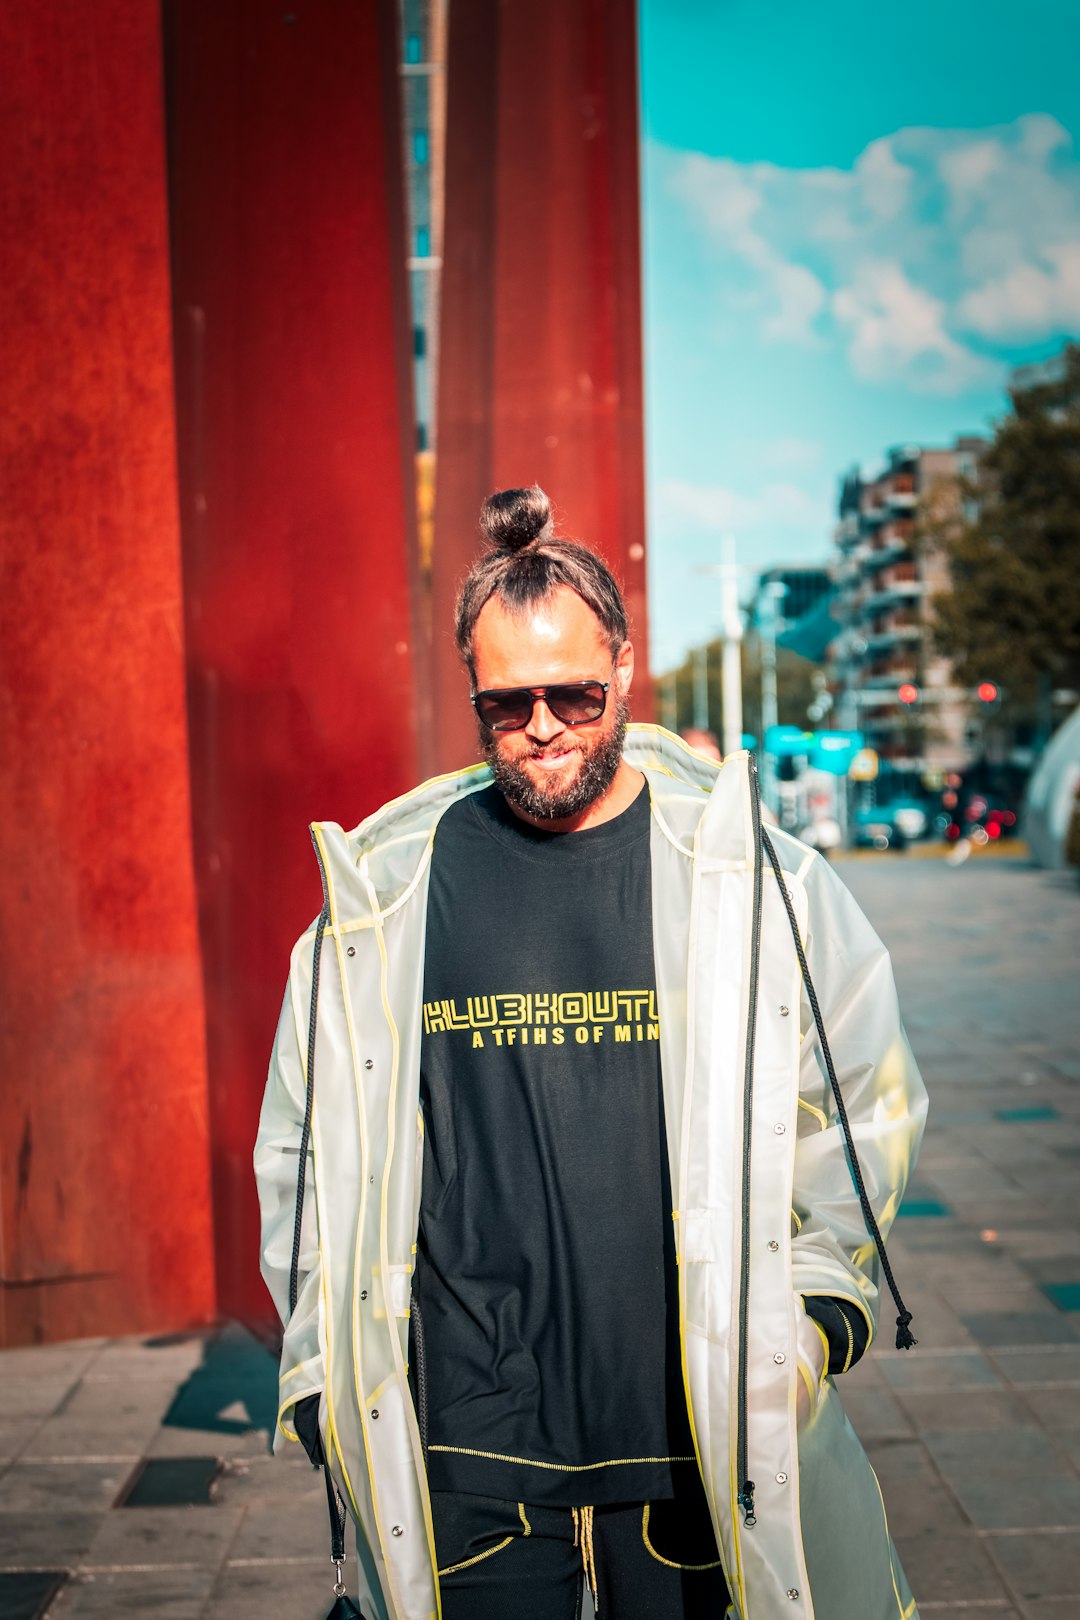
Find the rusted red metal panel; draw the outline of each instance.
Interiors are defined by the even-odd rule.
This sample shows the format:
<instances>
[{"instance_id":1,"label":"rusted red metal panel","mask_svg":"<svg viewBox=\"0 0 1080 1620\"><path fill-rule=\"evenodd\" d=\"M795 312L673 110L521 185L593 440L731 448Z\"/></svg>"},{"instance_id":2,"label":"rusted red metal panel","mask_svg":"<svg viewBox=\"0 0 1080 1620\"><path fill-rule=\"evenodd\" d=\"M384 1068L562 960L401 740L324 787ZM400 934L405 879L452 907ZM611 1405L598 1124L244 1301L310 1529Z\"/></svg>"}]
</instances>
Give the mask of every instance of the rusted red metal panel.
<instances>
[{"instance_id":1,"label":"rusted red metal panel","mask_svg":"<svg viewBox=\"0 0 1080 1620\"><path fill-rule=\"evenodd\" d=\"M251 1321L268 1307L257 1273L257 1219L250 1163L255 1127L291 943L319 909L320 890L306 823L323 817L351 824L415 780L413 649L407 555L416 535L394 0L353 0L347 5L179 0L166 10L181 506L186 589L195 838L207 995L219 1287L222 1307Z\"/></svg>"},{"instance_id":2,"label":"rusted red metal panel","mask_svg":"<svg viewBox=\"0 0 1080 1620\"><path fill-rule=\"evenodd\" d=\"M451 6L448 57L447 195L442 297L433 619L435 626L440 765L445 769L475 753L472 723L451 640L440 628L449 624L456 584L477 550L476 521L481 500L492 488L541 482L555 503L563 531L596 546L614 567L626 590L641 667L633 707L637 718L651 718L646 609L636 22L634 0L475 0L468 6Z\"/></svg>"},{"instance_id":3,"label":"rusted red metal panel","mask_svg":"<svg viewBox=\"0 0 1080 1620\"><path fill-rule=\"evenodd\" d=\"M5 742L0 752L0 947L5 1015L0 1026L4 1129L0 1134L0 1345L181 1326L214 1311L203 1005L191 853L170 327L165 157L158 10L137 0L39 0L0 12L4 89L0 112L0 334L4 371L0 424L3 547L0 577L0 698Z\"/></svg>"}]
</instances>

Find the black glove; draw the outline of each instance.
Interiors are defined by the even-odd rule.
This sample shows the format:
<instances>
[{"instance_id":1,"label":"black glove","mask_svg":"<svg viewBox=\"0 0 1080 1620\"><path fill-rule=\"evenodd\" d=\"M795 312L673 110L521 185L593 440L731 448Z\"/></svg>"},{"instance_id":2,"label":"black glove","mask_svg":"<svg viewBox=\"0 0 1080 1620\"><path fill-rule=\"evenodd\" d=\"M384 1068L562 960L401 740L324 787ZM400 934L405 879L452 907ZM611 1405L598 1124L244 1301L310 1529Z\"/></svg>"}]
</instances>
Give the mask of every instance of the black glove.
<instances>
[{"instance_id":1,"label":"black glove","mask_svg":"<svg viewBox=\"0 0 1080 1620\"><path fill-rule=\"evenodd\" d=\"M319 1407L321 1398L319 1394L312 1394L295 1403L293 1421L298 1437L314 1468L321 1469L324 1464L324 1456L319 1425Z\"/></svg>"}]
</instances>

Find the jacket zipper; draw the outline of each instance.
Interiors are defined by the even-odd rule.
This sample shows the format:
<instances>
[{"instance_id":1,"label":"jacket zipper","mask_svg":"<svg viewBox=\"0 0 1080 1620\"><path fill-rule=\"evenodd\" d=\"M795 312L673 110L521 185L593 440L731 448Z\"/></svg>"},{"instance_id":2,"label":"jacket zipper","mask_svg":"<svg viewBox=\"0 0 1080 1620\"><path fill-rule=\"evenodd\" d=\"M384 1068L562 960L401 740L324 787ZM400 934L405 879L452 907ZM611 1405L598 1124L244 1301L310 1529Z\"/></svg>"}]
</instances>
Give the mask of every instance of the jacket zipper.
<instances>
[{"instance_id":1,"label":"jacket zipper","mask_svg":"<svg viewBox=\"0 0 1080 1620\"><path fill-rule=\"evenodd\" d=\"M411 1305L414 1334L414 1345L416 1354L417 1414L423 1456L426 1465L428 1461L429 1442L427 1361L426 1356L426 1345L422 1315L419 1304L414 1298Z\"/></svg>"},{"instance_id":2,"label":"jacket zipper","mask_svg":"<svg viewBox=\"0 0 1080 1620\"><path fill-rule=\"evenodd\" d=\"M747 1419L748 1306L750 1267L750 1199L752 1099L760 958L762 898L761 829L759 786L755 760L749 756L749 777L754 851L753 858L753 898L749 994L745 1056L743 1106L743 1144L741 1206L741 1250L738 1325L737 1458L738 1502L744 1513L744 1525L756 1525L754 1506L755 1484L749 1477Z\"/></svg>"}]
</instances>

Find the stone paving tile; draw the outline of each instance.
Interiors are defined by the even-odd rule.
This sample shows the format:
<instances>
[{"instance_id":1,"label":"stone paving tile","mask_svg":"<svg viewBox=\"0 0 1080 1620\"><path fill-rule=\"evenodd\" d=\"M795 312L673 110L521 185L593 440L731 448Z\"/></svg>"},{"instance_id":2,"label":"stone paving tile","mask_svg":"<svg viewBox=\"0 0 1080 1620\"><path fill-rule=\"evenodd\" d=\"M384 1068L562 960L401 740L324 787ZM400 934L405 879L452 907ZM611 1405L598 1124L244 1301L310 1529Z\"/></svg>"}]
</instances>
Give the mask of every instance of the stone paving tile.
<instances>
[{"instance_id":1,"label":"stone paving tile","mask_svg":"<svg viewBox=\"0 0 1080 1620\"><path fill-rule=\"evenodd\" d=\"M198 1333L173 1339L145 1340L118 1340L104 1344L86 1376L90 1381L163 1382L173 1387L202 1364L206 1345L205 1335Z\"/></svg>"},{"instance_id":2,"label":"stone paving tile","mask_svg":"<svg viewBox=\"0 0 1080 1620\"><path fill-rule=\"evenodd\" d=\"M864 1442L869 1439L914 1437L915 1430L911 1421L895 1397L883 1391L846 1389L846 1378L838 1381L840 1398L847 1416Z\"/></svg>"},{"instance_id":3,"label":"stone paving tile","mask_svg":"<svg viewBox=\"0 0 1080 1620\"><path fill-rule=\"evenodd\" d=\"M264 1429L240 1429L237 1433L211 1429L185 1428L165 1424L155 1432L145 1453L151 1458L196 1455L214 1455L226 1460L267 1457L271 1456L271 1435Z\"/></svg>"},{"instance_id":4,"label":"stone paving tile","mask_svg":"<svg viewBox=\"0 0 1080 1620\"><path fill-rule=\"evenodd\" d=\"M987 1538L987 1546L996 1565L1020 1600L1025 1603L1033 1600L1070 1598L1080 1604L1080 1537L1070 1533L1050 1534L1034 1530L1021 1536L993 1536Z\"/></svg>"},{"instance_id":5,"label":"stone paving tile","mask_svg":"<svg viewBox=\"0 0 1080 1620\"><path fill-rule=\"evenodd\" d=\"M269 1563L259 1566L238 1567L230 1563L219 1574L204 1612L205 1620L266 1620L269 1615L289 1616L289 1620L323 1620L332 1601L332 1573L325 1558L293 1563ZM351 1557L346 1566L346 1584L355 1598L355 1565Z\"/></svg>"},{"instance_id":6,"label":"stone paving tile","mask_svg":"<svg viewBox=\"0 0 1080 1620\"><path fill-rule=\"evenodd\" d=\"M1060 1315L1039 1311L1002 1310L997 1312L973 1315L963 1311L960 1319L974 1342L990 1348L1007 1346L1044 1345L1059 1343L1076 1343L1070 1323Z\"/></svg>"},{"instance_id":7,"label":"stone paving tile","mask_svg":"<svg viewBox=\"0 0 1080 1620\"><path fill-rule=\"evenodd\" d=\"M324 1487L320 1483L318 1496L308 1494L288 1502L281 1501L250 1506L244 1514L227 1556L230 1564L240 1560L262 1561L278 1559L284 1556L329 1558L329 1521Z\"/></svg>"},{"instance_id":8,"label":"stone paving tile","mask_svg":"<svg viewBox=\"0 0 1080 1620\"><path fill-rule=\"evenodd\" d=\"M946 1430L989 1429L999 1426L1021 1425L1030 1421L1031 1412L1025 1397L1003 1387L970 1391L924 1392L916 1390L900 1391L897 1399L919 1434Z\"/></svg>"},{"instance_id":9,"label":"stone paving tile","mask_svg":"<svg viewBox=\"0 0 1080 1620\"><path fill-rule=\"evenodd\" d=\"M137 1454L131 1457L102 1462L53 1463L19 1460L0 1477L0 1514L16 1511L46 1511L62 1500L75 1501L88 1510L107 1510L113 1503L138 1460Z\"/></svg>"},{"instance_id":10,"label":"stone paving tile","mask_svg":"<svg viewBox=\"0 0 1080 1620\"><path fill-rule=\"evenodd\" d=\"M1062 1454L1039 1427L1028 1425L982 1429L957 1429L922 1432L921 1437L939 1471L948 1482L971 1479L987 1480L1001 1478L1026 1481L1030 1477L1071 1476L1072 1472Z\"/></svg>"},{"instance_id":11,"label":"stone paving tile","mask_svg":"<svg viewBox=\"0 0 1080 1620\"><path fill-rule=\"evenodd\" d=\"M73 1381L66 1378L57 1379L44 1376L38 1380L21 1374L17 1377L8 1377L5 1369L3 1395L6 1416L18 1413L21 1419L26 1419L36 1416L44 1419L52 1415L70 1393ZM8 1351L4 1351L5 1368Z\"/></svg>"},{"instance_id":12,"label":"stone paving tile","mask_svg":"<svg viewBox=\"0 0 1080 1620\"><path fill-rule=\"evenodd\" d=\"M124 1617L154 1616L154 1620L202 1620L213 1579L212 1572L196 1568L186 1569L154 1569L135 1572L98 1572L80 1575L67 1584L49 1610L49 1620L120 1620Z\"/></svg>"},{"instance_id":13,"label":"stone paving tile","mask_svg":"<svg viewBox=\"0 0 1080 1620\"><path fill-rule=\"evenodd\" d=\"M1001 1383L1002 1379L982 1353L960 1350L948 1355L918 1351L879 1356L878 1362L887 1384L896 1392L908 1390L958 1390L992 1387Z\"/></svg>"},{"instance_id":14,"label":"stone paving tile","mask_svg":"<svg viewBox=\"0 0 1080 1620\"><path fill-rule=\"evenodd\" d=\"M1052 1385L1067 1385L1080 1387L1080 1347L1054 1347L1043 1350L999 1349L994 1351L994 1361L1006 1378L1016 1387L1029 1388Z\"/></svg>"},{"instance_id":15,"label":"stone paving tile","mask_svg":"<svg viewBox=\"0 0 1080 1620\"><path fill-rule=\"evenodd\" d=\"M107 1382L88 1384L84 1381L78 1385L61 1410L43 1423L27 1447L27 1457L46 1457L130 1454L141 1455L157 1431L172 1398L172 1386L159 1384Z\"/></svg>"},{"instance_id":16,"label":"stone paving tile","mask_svg":"<svg viewBox=\"0 0 1080 1620\"><path fill-rule=\"evenodd\" d=\"M1025 1392L1023 1399L1038 1419L1051 1431L1059 1433L1063 1430L1080 1429L1080 1388L1069 1389L1031 1390Z\"/></svg>"},{"instance_id":17,"label":"stone paving tile","mask_svg":"<svg viewBox=\"0 0 1080 1620\"><path fill-rule=\"evenodd\" d=\"M0 1416L0 1467L6 1466L18 1458L37 1432L43 1420L38 1417L17 1417L10 1415Z\"/></svg>"},{"instance_id":18,"label":"stone paving tile","mask_svg":"<svg viewBox=\"0 0 1080 1620\"><path fill-rule=\"evenodd\" d=\"M950 1533L931 1536L896 1536L897 1550L911 1589L922 1602L924 1593L935 1603L997 1599L1005 1603L1009 1602L1009 1593L994 1565L984 1541L971 1530L961 1533Z\"/></svg>"},{"instance_id":19,"label":"stone paving tile","mask_svg":"<svg viewBox=\"0 0 1080 1620\"><path fill-rule=\"evenodd\" d=\"M89 1570L112 1566L176 1564L215 1570L223 1563L243 1518L243 1510L207 1506L179 1508L135 1508L114 1510L104 1517L83 1562Z\"/></svg>"},{"instance_id":20,"label":"stone paving tile","mask_svg":"<svg viewBox=\"0 0 1080 1620\"><path fill-rule=\"evenodd\" d=\"M991 1530L1080 1526L1080 1480L1073 1475L1069 1477L1030 1477L1018 1482L1005 1478L953 1478L950 1482L951 1488L963 1510L977 1528Z\"/></svg>"},{"instance_id":21,"label":"stone paving tile","mask_svg":"<svg viewBox=\"0 0 1080 1620\"><path fill-rule=\"evenodd\" d=\"M104 1514L70 1509L63 1498L54 1498L52 1507L48 1511L7 1510L0 1514L0 1568L32 1567L49 1569L72 1568L83 1558L103 1523ZM67 1491L69 1482L65 1480L63 1489Z\"/></svg>"},{"instance_id":22,"label":"stone paving tile","mask_svg":"<svg viewBox=\"0 0 1080 1620\"><path fill-rule=\"evenodd\" d=\"M5 1384L9 1378L13 1381L28 1380L69 1385L81 1377L91 1367L107 1340L96 1339L72 1341L49 1345L19 1347L3 1350Z\"/></svg>"}]
</instances>

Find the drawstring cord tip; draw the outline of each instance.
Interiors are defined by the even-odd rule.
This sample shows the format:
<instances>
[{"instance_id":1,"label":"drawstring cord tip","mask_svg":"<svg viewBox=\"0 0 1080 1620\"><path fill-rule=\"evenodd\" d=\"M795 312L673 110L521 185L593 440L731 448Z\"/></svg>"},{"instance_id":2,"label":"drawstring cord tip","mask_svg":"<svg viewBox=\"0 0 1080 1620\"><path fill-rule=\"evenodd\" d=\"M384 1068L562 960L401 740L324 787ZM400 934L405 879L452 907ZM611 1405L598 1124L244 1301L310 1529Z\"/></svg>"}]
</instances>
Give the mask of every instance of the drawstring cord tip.
<instances>
[{"instance_id":1,"label":"drawstring cord tip","mask_svg":"<svg viewBox=\"0 0 1080 1620\"><path fill-rule=\"evenodd\" d=\"M896 1350L913 1348L918 1342L911 1333L909 1325L913 1319L909 1311L904 1310L897 1317Z\"/></svg>"}]
</instances>

